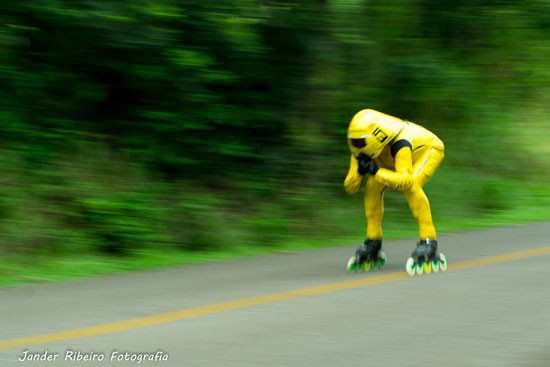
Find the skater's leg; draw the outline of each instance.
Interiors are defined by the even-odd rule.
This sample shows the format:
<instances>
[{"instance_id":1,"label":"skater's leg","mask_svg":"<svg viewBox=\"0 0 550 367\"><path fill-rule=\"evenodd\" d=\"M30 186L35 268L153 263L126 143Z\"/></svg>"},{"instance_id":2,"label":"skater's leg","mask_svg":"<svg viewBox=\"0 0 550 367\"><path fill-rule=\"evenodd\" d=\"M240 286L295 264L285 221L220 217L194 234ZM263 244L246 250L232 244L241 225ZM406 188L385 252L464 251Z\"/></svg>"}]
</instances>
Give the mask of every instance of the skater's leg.
<instances>
[{"instance_id":1,"label":"skater's leg","mask_svg":"<svg viewBox=\"0 0 550 367\"><path fill-rule=\"evenodd\" d=\"M418 224L419 232L419 238L424 239L429 239L436 240L436 231L433 223L429 201L423 189L415 183L410 190L403 192L406 198L411 211Z\"/></svg>"},{"instance_id":2,"label":"skater's leg","mask_svg":"<svg viewBox=\"0 0 550 367\"><path fill-rule=\"evenodd\" d=\"M367 180L364 201L365 212L367 232L367 239L376 239L374 240L382 239L383 234L382 229L382 221L384 208L383 205L384 186L371 177L370 176Z\"/></svg>"},{"instance_id":3,"label":"skater's leg","mask_svg":"<svg viewBox=\"0 0 550 367\"><path fill-rule=\"evenodd\" d=\"M404 192L410 208L418 223L420 241L408 260L406 266L407 273L411 275L442 271L447 270L447 262L445 256L437 250L436 230L433 223L429 201L423 189L423 187L433 175L442 162L444 155L443 151L435 149L429 149L423 155L418 158L413 166L413 185L410 190Z\"/></svg>"},{"instance_id":4,"label":"skater's leg","mask_svg":"<svg viewBox=\"0 0 550 367\"><path fill-rule=\"evenodd\" d=\"M347 271L367 271L379 268L385 264L386 258L384 254L381 250L382 246L382 233L383 201L383 195L385 187L369 176L366 184L364 201L367 231L367 238L361 246L356 251L355 255L350 258L347 265Z\"/></svg>"},{"instance_id":5,"label":"skater's leg","mask_svg":"<svg viewBox=\"0 0 550 367\"><path fill-rule=\"evenodd\" d=\"M413 173L414 183L412 187L404 193L414 218L417 220L419 229L419 238L436 240L436 231L433 222L429 201L423 189L424 186L434 174L437 169L440 165L444 157L444 152L433 148L426 151L417 161L413 166Z\"/></svg>"}]
</instances>

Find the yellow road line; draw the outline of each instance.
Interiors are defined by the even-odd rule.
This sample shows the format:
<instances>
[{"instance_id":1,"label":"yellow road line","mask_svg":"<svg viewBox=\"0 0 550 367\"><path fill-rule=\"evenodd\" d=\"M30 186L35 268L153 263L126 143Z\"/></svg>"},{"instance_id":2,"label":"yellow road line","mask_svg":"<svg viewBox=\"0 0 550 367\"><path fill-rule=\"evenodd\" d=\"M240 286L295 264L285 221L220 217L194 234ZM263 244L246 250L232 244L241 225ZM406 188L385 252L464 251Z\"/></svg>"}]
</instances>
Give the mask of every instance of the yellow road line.
<instances>
[{"instance_id":1,"label":"yellow road line","mask_svg":"<svg viewBox=\"0 0 550 367\"><path fill-rule=\"evenodd\" d=\"M206 305L153 315L145 317L101 324L94 326L56 332L48 334L10 339L0 340L0 351L17 348L76 339L103 335L158 325L225 312L235 310L244 309L260 305L277 303L300 298L316 296L333 293L339 291L393 282L409 278L404 271L372 275L363 278L282 292L246 298L215 304ZM515 252L469 260L449 264L448 272L478 268L501 263L505 263L545 255L550 255L550 247L541 247Z\"/></svg>"}]
</instances>

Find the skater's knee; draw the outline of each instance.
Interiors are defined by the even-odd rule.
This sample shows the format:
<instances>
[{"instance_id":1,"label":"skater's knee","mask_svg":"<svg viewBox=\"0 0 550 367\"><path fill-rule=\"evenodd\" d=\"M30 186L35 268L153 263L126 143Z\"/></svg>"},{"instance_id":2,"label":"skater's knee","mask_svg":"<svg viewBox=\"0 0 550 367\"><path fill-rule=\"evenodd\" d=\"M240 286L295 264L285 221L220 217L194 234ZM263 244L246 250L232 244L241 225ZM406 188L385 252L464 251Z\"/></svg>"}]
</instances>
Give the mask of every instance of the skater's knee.
<instances>
[{"instance_id":1,"label":"skater's knee","mask_svg":"<svg viewBox=\"0 0 550 367\"><path fill-rule=\"evenodd\" d=\"M422 200L425 196L424 192L421 185L417 182L415 181L411 187L407 190L403 192L406 198L409 202L416 200Z\"/></svg>"}]
</instances>

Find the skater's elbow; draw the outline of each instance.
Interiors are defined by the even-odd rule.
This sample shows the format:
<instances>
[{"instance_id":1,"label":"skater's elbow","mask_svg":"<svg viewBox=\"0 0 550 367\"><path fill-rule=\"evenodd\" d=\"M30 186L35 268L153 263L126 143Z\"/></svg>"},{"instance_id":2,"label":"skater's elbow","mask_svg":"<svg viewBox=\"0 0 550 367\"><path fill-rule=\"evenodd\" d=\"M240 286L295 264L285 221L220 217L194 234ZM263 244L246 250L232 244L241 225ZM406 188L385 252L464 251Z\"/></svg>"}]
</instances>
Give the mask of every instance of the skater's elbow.
<instances>
[{"instance_id":1,"label":"skater's elbow","mask_svg":"<svg viewBox=\"0 0 550 367\"><path fill-rule=\"evenodd\" d=\"M360 187L361 181L361 179L359 179L351 177L346 179L344 182L344 189L347 194L354 194L358 192Z\"/></svg>"},{"instance_id":2,"label":"skater's elbow","mask_svg":"<svg viewBox=\"0 0 550 367\"><path fill-rule=\"evenodd\" d=\"M351 195L357 193L359 190L359 185L344 185L344 189L346 193Z\"/></svg>"}]
</instances>

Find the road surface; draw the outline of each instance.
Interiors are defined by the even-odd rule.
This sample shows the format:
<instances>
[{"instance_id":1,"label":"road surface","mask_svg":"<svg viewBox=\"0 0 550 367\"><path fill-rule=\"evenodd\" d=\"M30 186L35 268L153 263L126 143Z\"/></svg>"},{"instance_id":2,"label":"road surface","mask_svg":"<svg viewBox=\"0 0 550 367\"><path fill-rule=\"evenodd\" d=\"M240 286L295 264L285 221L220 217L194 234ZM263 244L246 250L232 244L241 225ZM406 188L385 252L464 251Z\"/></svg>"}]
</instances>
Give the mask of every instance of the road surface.
<instances>
[{"instance_id":1,"label":"road surface","mask_svg":"<svg viewBox=\"0 0 550 367\"><path fill-rule=\"evenodd\" d=\"M128 274L53 284L34 285L0 290L0 366L240 366L352 366L541 367L550 366L550 222L442 236L439 244L449 260L448 273L409 278L404 271L405 259L414 247L414 240L388 241L383 245L390 261L382 272L346 275L343 268L355 246L270 255L219 263ZM50 356L50 361L17 361L24 356ZM95 361L75 361L79 353Z\"/></svg>"}]
</instances>

